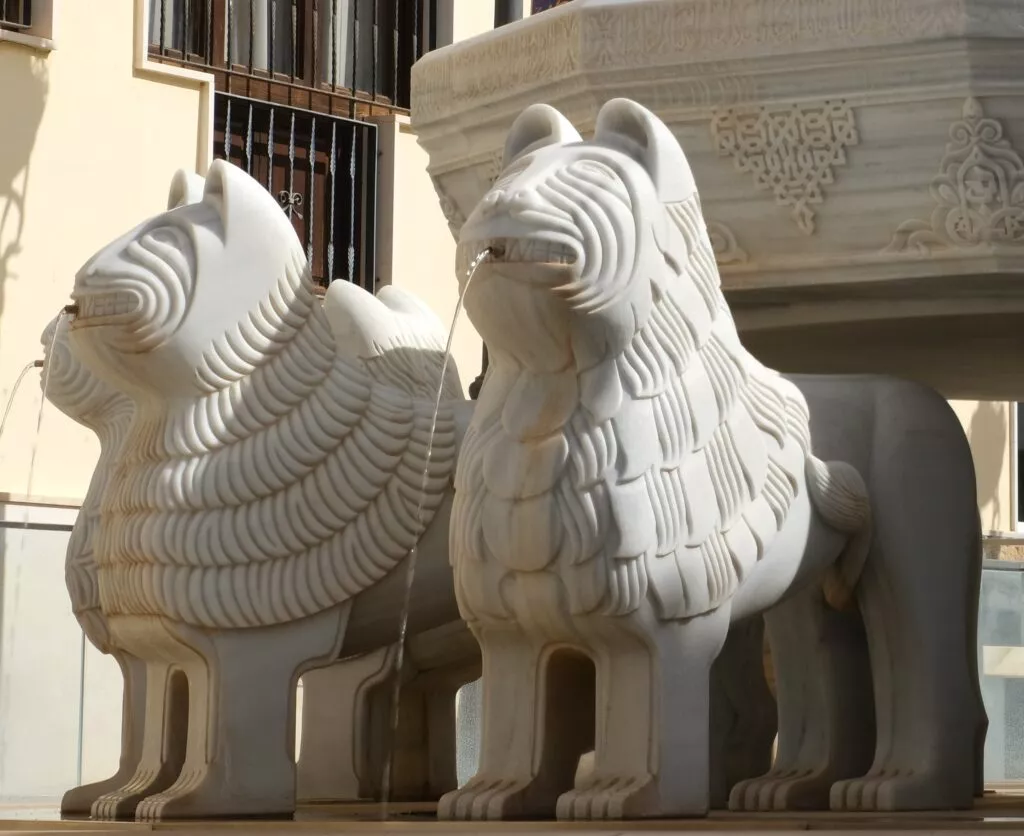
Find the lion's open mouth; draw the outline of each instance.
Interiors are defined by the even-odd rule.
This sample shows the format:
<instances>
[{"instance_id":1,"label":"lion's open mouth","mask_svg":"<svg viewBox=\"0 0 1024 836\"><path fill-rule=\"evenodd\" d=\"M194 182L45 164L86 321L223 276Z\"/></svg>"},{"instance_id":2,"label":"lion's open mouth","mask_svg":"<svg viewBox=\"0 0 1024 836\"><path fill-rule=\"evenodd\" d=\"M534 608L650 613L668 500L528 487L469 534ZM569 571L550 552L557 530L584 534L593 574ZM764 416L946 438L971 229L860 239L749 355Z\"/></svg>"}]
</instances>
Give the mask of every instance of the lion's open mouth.
<instances>
[{"instance_id":1,"label":"lion's open mouth","mask_svg":"<svg viewBox=\"0 0 1024 836\"><path fill-rule=\"evenodd\" d=\"M129 291L113 291L104 293L91 293L77 296L75 300L78 305L78 312L75 318L75 325L86 324L112 324L129 320L137 314L140 308L140 300L137 294Z\"/></svg>"},{"instance_id":2,"label":"lion's open mouth","mask_svg":"<svg viewBox=\"0 0 1024 836\"><path fill-rule=\"evenodd\" d=\"M506 238L502 237L475 242L469 245L477 252L490 251L489 260L504 263L520 263L558 265L566 265L575 263L577 259L576 250L571 246L553 241L534 238Z\"/></svg>"}]
</instances>

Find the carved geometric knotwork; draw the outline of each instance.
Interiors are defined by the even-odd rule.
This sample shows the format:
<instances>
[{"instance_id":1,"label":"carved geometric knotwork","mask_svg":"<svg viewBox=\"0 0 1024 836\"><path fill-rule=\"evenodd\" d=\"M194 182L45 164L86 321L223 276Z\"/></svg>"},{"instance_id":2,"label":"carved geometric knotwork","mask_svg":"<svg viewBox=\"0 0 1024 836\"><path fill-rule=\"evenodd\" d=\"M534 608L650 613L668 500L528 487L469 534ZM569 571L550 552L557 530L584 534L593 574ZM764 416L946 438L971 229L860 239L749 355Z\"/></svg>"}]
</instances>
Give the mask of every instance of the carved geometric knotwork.
<instances>
[{"instance_id":1,"label":"carved geometric knotwork","mask_svg":"<svg viewBox=\"0 0 1024 836\"><path fill-rule=\"evenodd\" d=\"M801 232L809 236L815 232L814 207L824 201L823 186L834 183L834 168L846 164L846 149L857 144L859 139L853 110L843 101L819 104L795 104L785 107L761 107L746 111L732 108L714 113L711 129L719 155L733 158L737 171L751 174L757 189L772 191L777 204L791 208L791 214Z\"/></svg>"},{"instance_id":2,"label":"carved geometric knotwork","mask_svg":"<svg viewBox=\"0 0 1024 836\"><path fill-rule=\"evenodd\" d=\"M719 222L707 221L707 229L717 263L721 266L738 263L742 263L748 261L748 254L738 244L734 233L728 226Z\"/></svg>"},{"instance_id":3,"label":"carved geometric knotwork","mask_svg":"<svg viewBox=\"0 0 1024 836\"><path fill-rule=\"evenodd\" d=\"M936 205L929 220L914 219L901 224L885 252L913 252L923 257L936 250L968 249L987 244L1019 244L1024 242L1024 161L1005 136L1004 126L999 120L986 117L980 102L972 97L965 102L961 119L953 123L939 173L931 182L931 194Z\"/></svg>"}]
</instances>

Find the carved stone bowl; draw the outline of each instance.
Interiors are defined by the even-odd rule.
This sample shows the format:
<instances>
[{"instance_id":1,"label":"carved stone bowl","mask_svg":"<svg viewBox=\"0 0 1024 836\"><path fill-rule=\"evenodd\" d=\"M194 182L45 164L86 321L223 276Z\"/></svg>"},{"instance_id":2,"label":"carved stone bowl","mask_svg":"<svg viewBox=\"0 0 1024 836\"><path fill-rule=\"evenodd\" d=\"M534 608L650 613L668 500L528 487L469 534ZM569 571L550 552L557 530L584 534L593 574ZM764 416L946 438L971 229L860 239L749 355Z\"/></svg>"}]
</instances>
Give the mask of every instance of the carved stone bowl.
<instances>
[{"instance_id":1,"label":"carved stone bowl","mask_svg":"<svg viewBox=\"0 0 1024 836\"><path fill-rule=\"evenodd\" d=\"M927 381L951 397L1016 397L1022 387L1006 352L1017 352L1024 297L1018 277L1024 266L1024 6L1004 0L577 0L427 55L413 69L412 126L430 157L429 170L453 234L499 173L503 140L516 115L538 100L560 109L586 136L603 101L622 95L654 109L678 136L694 170L731 305L746 343L768 363L788 371L897 373Z\"/></svg>"}]
</instances>

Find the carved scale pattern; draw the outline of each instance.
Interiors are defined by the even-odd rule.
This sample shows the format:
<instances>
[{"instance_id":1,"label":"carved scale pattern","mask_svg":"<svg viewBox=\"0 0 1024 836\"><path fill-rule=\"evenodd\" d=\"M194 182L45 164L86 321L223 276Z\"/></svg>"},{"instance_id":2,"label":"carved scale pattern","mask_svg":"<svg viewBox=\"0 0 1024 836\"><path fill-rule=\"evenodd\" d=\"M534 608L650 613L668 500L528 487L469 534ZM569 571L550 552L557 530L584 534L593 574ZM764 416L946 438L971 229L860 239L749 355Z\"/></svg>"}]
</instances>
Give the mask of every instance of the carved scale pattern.
<instances>
[{"instance_id":1,"label":"carved scale pattern","mask_svg":"<svg viewBox=\"0 0 1024 836\"><path fill-rule=\"evenodd\" d=\"M642 323L623 351L577 377L573 369L541 380L497 353L461 452L451 530L460 607L472 618L512 618L503 580L516 571L554 569L562 577L572 613L620 615L635 611L650 592L663 618L686 618L713 609L733 592L750 567L762 557L785 520L797 489L798 474L789 470L781 451L796 443L802 454L795 457L801 468L809 454L808 412L799 391L757 363L742 348L718 281L712 247L696 199L668 208L679 248L690 242L690 256L675 250L664 268L671 274L647 278L615 279L613 297L602 297L604 317L610 305L618 305ZM545 391L558 396L543 409L549 421L565 416L553 434L542 436L534 423L527 433L516 429L537 404L522 393ZM649 316L628 310L636 288L647 282L658 288ZM610 413L587 394L599 392L620 405ZM565 178L557 173L544 182L545 194L553 194ZM618 252L621 265L651 262ZM515 461L531 462L527 472L510 466ZM671 273L670 260L683 270L681 275ZM632 237L616 238L617 247Z\"/></svg>"},{"instance_id":2,"label":"carved scale pattern","mask_svg":"<svg viewBox=\"0 0 1024 836\"><path fill-rule=\"evenodd\" d=\"M104 502L98 544L101 601L106 614L158 615L208 628L258 627L309 616L351 598L387 574L410 552L449 488L456 448L451 404L444 405L437 423L421 522L416 515L433 410L433 400L414 398L375 377L370 365L339 354L297 241L272 300L251 313L247 321L213 342L200 376L210 393L174 411L140 408ZM276 354L260 350L267 334L275 336Z\"/></svg>"},{"instance_id":3,"label":"carved scale pattern","mask_svg":"<svg viewBox=\"0 0 1024 836\"><path fill-rule=\"evenodd\" d=\"M48 353L45 358L46 398L66 415L94 432L100 442L100 455L69 540L66 557L66 582L73 610L88 638L102 653L111 651L108 627L100 606L98 571L93 539L100 523L100 503L109 482L112 468L131 423L134 409L130 400L94 375L79 362L67 343L67 322L62 319L54 319L43 333L42 342Z\"/></svg>"},{"instance_id":4,"label":"carved scale pattern","mask_svg":"<svg viewBox=\"0 0 1024 836\"><path fill-rule=\"evenodd\" d=\"M725 223L708 221L707 226L708 234L717 263L721 266L747 262L749 258L748 254L738 243L734 233Z\"/></svg>"},{"instance_id":5,"label":"carved scale pattern","mask_svg":"<svg viewBox=\"0 0 1024 836\"><path fill-rule=\"evenodd\" d=\"M793 219L803 234L810 235L816 230L813 207L824 201L823 186L834 182L834 167L846 164L846 148L859 144L859 138L853 111L843 102L826 102L815 106L794 104L784 108L762 107L748 112L732 109L714 113L711 130L719 155L733 158L737 171L752 175L756 189L771 191L779 205L790 207Z\"/></svg>"},{"instance_id":6,"label":"carved scale pattern","mask_svg":"<svg viewBox=\"0 0 1024 836\"><path fill-rule=\"evenodd\" d=\"M914 219L901 224L885 251L923 256L942 250L968 250L984 245L999 244L1016 246L1024 242L1024 161L1005 136L1004 126L996 119L986 117L981 102L970 97L964 104L961 119L953 123L939 173L932 181L930 190L936 207L928 220Z\"/></svg>"}]
</instances>

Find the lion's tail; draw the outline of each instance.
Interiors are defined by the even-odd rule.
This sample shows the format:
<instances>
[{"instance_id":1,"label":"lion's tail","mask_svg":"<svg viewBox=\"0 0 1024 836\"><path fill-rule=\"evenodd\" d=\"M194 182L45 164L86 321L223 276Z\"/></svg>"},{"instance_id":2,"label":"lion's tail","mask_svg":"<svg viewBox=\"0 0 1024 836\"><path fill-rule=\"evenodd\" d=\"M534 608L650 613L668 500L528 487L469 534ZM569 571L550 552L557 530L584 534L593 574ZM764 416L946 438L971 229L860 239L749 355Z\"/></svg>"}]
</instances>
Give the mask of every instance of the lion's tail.
<instances>
[{"instance_id":1,"label":"lion's tail","mask_svg":"<svg viewBox=\"0 0 1024 836\"><path fill-rule=\"evenodd\" d=\"M873 535L871 509L867 488L859 472L850 464L840 461L825 462L810 455L807 460L806 473L812 503L825 522L835 530L849 535L847 546L827 575L824 584L825 597L829 604L837 609L849 609L855 602L855 590L869 552Z\"/></svg>"}]
</instances>

